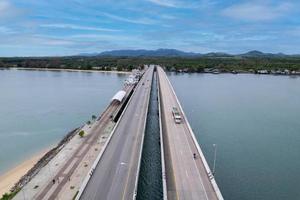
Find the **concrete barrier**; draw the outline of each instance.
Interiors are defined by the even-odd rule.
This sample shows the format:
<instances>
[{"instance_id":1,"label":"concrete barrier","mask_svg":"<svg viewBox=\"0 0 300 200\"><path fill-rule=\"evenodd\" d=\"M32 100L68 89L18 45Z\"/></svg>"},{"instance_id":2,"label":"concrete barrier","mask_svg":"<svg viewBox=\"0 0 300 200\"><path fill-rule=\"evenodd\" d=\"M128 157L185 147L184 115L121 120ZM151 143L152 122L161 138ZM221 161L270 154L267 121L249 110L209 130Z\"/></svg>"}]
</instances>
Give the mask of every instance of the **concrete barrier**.
<instances>
[{"instance_id":1,"label":"concrete barrier","mask_svg":"<svg viewBox=\"0 0 300 200\"><path fill-rule=\"evenodd\" d=\"M159 84L158 71L157 73L157 83L158 99L159 117L159 122L160 134L160 138L161 154L161 158L162 174L163 192L163 200L167 200L168 199L167 194L166 174L165 164L164 149L164 144L162 132L162 122L161 115L162 117L161 108L161 104L160 89Z\"/></svg>"}]
</instances>

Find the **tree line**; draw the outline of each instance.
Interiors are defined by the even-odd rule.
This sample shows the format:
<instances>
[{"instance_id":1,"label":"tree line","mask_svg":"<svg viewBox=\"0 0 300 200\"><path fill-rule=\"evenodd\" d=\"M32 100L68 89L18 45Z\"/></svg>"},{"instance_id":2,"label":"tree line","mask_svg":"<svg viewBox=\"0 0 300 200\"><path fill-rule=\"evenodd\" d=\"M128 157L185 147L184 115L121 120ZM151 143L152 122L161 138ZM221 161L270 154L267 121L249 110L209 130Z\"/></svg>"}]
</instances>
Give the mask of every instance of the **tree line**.
<instances>
[{"instance_id":1,"label":"tree line","mask_svg":"<svg viewBox=\"0 0 300 200\"><path fill-rule=\"evenodd\" d=\"M0 68L9 68L13 67L28 68L71 69L92 70L90 69L99 70L107 70L130 71L134 68L148 64L159 64L166 67L167 70L184 70L190 72L202 72L209 68L217 69L221 72L260 70L283 70L287 69L293 71L300 71L300 57L270 58L266 57L262 58L228 57L216 57L218 58L210 57L187 58L179 57L82 57L76 56L74 57L57 57L19 58L0 58Z\"/></svg>"}]
</instances>

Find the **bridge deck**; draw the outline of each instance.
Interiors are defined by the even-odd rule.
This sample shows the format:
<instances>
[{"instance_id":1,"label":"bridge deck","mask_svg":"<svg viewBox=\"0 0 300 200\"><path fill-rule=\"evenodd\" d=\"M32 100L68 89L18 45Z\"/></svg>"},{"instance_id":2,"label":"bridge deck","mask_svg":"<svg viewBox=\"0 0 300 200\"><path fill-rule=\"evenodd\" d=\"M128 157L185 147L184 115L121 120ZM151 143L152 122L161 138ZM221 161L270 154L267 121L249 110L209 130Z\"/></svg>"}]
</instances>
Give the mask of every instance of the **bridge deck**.
<instances>
[{"instance_id":1,"label":"bridge deck","mask_svg":"<svg viewBox=\"0 0 300 200\"><path fill-rule=\"evenodd\" d=\"M162 121L163 127L163 132L165 151L166 173L168 195L168 199L209 200L222 199L221 194L217 195L218 189L216 193L216 184L214 188L205 168L203 159L206 158L198 156L202 153L198 152L197 145L192 136L191 130L180 106L176 96L165 73L161 67L158 67L159 83L161 98ZM172 111L172 107L177 107L181 113L182 121L180 124L176 124L173 118ZM193 153L197 153L197 159L193 159Z\"/></svg>"},{"instance_id":2,"label":"bridge deck","mask_svg":"<svg viewBox=\"0 0 300 200\"><path fill-rule=\"evenodd\" d=\"M93 173L80 198L84 200L102 199L113 200L119 200L124 199L128 200L133 198L135 194L137 176L139 169L140 156L142 149L142 145L145 125L146 121L148 105L151 87L153 72L154 67L150 67L145 73L141 80L138 84L134 93L129 102L127 107L116 128L111 139L99 161Z\"/></svg>"}]
</instances>

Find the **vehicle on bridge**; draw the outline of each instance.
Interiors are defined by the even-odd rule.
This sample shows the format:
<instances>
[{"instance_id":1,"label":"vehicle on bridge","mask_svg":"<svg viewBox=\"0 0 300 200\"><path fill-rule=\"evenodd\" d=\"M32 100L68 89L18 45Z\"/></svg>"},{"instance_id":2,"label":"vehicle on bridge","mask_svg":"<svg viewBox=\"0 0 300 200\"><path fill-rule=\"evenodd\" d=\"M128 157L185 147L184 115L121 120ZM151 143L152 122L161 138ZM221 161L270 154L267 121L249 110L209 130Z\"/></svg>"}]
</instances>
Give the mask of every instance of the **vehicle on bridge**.
<instances>
[{"instance_id":1,"label":"vehicle on bridge","mask_svg":"<svg viewBox=\"0 0 300 200\"><path fill-rule=\"evenodd\" d=\"M174 107L172 108L172 112L175 123L180 124L181 122L181 116L179 112L178 108Z\"/></svg>"}]
</instances>

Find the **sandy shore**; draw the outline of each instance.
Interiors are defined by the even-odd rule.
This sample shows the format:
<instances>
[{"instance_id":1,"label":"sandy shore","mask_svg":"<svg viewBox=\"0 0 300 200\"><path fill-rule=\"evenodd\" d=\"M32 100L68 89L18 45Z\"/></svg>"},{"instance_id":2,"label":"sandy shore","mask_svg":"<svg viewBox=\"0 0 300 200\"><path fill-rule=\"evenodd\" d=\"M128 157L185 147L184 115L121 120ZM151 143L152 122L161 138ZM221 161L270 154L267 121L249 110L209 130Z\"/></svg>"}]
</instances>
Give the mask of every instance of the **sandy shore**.
<instances>
[{"instance_id":1,"label":"sandy shore","mask_svg":"<svg viewBox=\"0 0 300 200\"><path fill-rule=\"evenodd\" d=\"M128 74L132 72L124 71L111 71L95 70L87 70L71 69L60 69L44 68L23 68L20 67L16 68L12 68L10 69L23 70L30 70L47 71L61 71L78 72L94 72L107 73L111 73Z\"/></svg>"},{"instance_id":2,"label":"sandy shore","mask_svg":"<svg viewBox=\"0 0 300 200\"><path fill-rule=\"evenodd\" d=\"M44 154L48 152L49 149L42 151L29 159L20 164L14 168L10 170L4 174L0 176L0 199L4 193L9 192L10 188L24 175L25 175L27 171L31 169Z\"/></svg>"}]
</instances>

